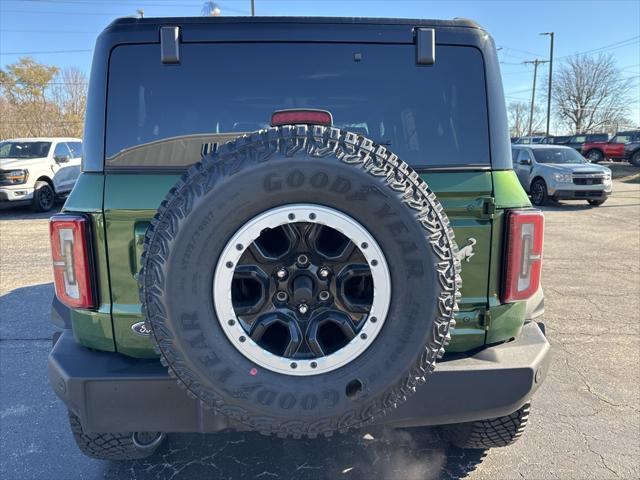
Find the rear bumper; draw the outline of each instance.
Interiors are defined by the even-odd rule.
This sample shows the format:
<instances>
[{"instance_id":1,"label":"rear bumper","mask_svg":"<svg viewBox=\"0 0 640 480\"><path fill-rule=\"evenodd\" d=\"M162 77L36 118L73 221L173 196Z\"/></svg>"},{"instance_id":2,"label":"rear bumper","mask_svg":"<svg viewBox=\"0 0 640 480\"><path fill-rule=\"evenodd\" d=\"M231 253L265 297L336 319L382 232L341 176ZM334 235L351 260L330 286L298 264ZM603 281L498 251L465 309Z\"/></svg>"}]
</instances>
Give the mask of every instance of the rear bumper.
<instances>
[{"instance_id":1,"label":"rear bumper","mask_svg":"<svg viewBox=\"0 0 640 480\"><path fill-rule=\"evenodd\" d=\"M204 408L200 402L191 398L179 387L157 360L139 360L112 353L89 350L75 343L71 330L65 330L50 353L48 364L50 380L55 392L73 413L79 416L86 432L146 431L179 432L213 432L232 427L224 417ZM398 427L447 424L491 418L510 414L519 408L529 399L542 383L548 370L550 346L537 324L532 322L525 325L520 336L515 341L486 348L473 355L454 358L440 362L425 386L421 387L408 401L378 420L379 424Z\"/></svg>"}]
</instances>

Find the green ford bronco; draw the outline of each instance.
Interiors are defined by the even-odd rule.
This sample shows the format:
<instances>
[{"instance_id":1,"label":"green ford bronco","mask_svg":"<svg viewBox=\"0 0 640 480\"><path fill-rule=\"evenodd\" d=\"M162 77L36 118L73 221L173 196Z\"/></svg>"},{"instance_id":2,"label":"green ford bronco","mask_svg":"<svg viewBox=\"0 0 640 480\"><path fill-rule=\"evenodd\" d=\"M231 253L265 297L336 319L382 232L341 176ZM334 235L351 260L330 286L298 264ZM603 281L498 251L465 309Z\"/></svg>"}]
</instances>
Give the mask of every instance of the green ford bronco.
<instances>
[{"instance_id":1,"label":"green ford bronco","mask_svg":"<svg viewBox=\"0 0 640 480\"><path fill-rule=\"evenodd\" d=\"M407 20L336 18L128 18L115 21L98 37L93 60L86 118L82 172L63 209L50 223L56 295L52 310L53 322L62 328L48 360L52 387L68 408L72 432L82 452L102 459L133 459L151 455L169 432L218 432L225 429L247 429L285 437L325 436L374 424L400 428L438 427L445 438L458 447L482 449L507 445L520 436L527 421L531 397L546 376L550 347L537 320L543 311L541 276L543 215L532 207L513 170L501 78L493 40L479 25L467 20Z\"/></svg>"}]
</instances>

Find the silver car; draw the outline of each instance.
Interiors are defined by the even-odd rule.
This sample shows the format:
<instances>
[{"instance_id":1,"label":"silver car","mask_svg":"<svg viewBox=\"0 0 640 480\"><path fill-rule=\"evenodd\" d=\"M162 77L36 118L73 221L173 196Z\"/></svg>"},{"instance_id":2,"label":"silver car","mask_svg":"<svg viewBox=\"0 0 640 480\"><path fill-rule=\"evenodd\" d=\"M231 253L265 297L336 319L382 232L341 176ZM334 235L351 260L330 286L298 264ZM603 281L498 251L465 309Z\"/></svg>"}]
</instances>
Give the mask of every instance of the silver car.
<instances>
[{"instance_id":1,"label":"silver car","mask_svg":"<svg viewBox=\"0 0 640 480\"><path fill-rule=\"evenodd\" d=\"M590 205L597 206L602 205L612 192L611 170L603 166L592 164L573 148L553 145L512 145L513 166L521 184L530 195L533 205L544 205L553 200L586 200Z\"/></svg>"}]
</instances>

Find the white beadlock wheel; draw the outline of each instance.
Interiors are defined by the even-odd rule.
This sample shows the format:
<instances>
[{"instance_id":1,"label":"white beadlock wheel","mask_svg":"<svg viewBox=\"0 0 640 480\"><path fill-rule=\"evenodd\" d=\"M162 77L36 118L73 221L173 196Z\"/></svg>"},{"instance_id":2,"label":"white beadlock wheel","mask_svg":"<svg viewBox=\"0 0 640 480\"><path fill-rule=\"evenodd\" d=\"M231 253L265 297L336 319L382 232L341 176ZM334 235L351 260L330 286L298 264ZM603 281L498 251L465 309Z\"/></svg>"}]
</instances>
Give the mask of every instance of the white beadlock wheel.
<instances>
[{"instance_id":1,"label":"white beadlock wheel","mask_svg":"<svg viewBox=\"0 0 640 480\"><path fill-rule=\"evenodd\" d=\"M391 298L391 281L388 265L382 250L372 235L353 218L333 208L311 204L291 204L269 210L251 219L231 237L223 251L216 266L213 284L213 297L216 314L222 328L230 342L247 358L261 367L282 374L298 376L318 375L337 369L351 362L365 351L376 338L383 326L388 312ZM245 252L265 230L301 222L325 226L337 230L353 243L367 261L373 282L373 299L367 315L357 333L345 346L328 355L309 358L295 358L276 355L253 341L237 315L232 298L232 284L237 264ZM274 275L284 279L284 269L274 269ZM327 300L329 293L322 290L319 294L320 299ZM321 278L327 275L321 266L318 271ZM304 257L301 261L305 264L309 261L303 253L297 258ZM302 313L307 314L308 308L305 304Z\"/></svg>"}]
</instances>

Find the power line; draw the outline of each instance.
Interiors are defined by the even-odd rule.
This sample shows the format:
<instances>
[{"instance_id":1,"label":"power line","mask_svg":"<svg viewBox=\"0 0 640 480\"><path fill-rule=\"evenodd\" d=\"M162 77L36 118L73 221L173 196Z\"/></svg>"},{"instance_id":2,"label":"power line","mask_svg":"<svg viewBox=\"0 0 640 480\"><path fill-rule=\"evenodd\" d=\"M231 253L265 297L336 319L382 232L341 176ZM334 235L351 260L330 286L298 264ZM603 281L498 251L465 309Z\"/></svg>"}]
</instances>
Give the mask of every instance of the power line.
<instances>
[{"instance_id":1,"label":"power line","mask_svg":"<svg viewBox=\"0 0 640 480\"><path fill-rule=\"evenodd\" d=\"M200 5L197 3L190 3L186 2L178 4L176 3L160 3L148 2L144 0L138 0L133 4L129 2L120 1L80 0L76 1L70 0L62 0L58 1L46 0L3 0L6 1L13 1L19 3L46 3L50 5L93 5L98 4L109 5L138 6L144 6L173 7L192 6L194 7ZM160 0L155 0L156 2Z\"/></svg>"},{"instance_id":2,"label":"power line","mask_svg":"<svg viewBox=\"0 0 640 480\"><path fill-rule=\"evenodd\" d=\"M63 5L106 5L123 6L132 8L137 7L158 7L162 8L185 7L199 7L203 4L198 2L190 3L186 2L182 3L170 3L163 3L162 0L153 0L151 1L139 0L133 3L121 1L79 0L62 0L58 1L54 0L19 0L4 0L20 3L43 3L49 5L54 5L58 4ZM76 12L67 12L43 11L38 10L34 11L19 11L3 10L4 12L21 13L36 13L59 14L67 13L76 14ZM222 5L221 10L249 15L248 11ZM86 13L77 12L79 14L84 14Z\"/></svg>"},{"instance_id":3,"label":"power line","mask_svg":"<svg viewBox=\"0 0 640 480\"><path fill-rule=\"evenodd\" d=\"M636 40L640 39L640 35L636 35L636 36L607 45L593 49L574 53L555 58L558 59L562 59L570 57L577 55L581 55L603 51L610 49L615 49L625 47L633 44Z\"/></svg>"},{"instance_id":4,"label":"power line","mask_svg":"<svg viewBox=\"0 0 640 480\"><path fill-rule=\"evenodd\" d=\"M122 16L122 12L90 12L58 11L54 11L32 10L29 11L25 10L8 10L4 9L0 11L3 13L17 13L33 15L34 14L49 14L72 15L87 15L110 16L117 17Z\"/></svg>"},{"instance_id":5,"label":"power line","mask_svg":"<svg viewBox=\"0 0 640 480\"><path fill-rule=\"evenodd\" d=\"M502 76L515 75L529 74L531 72L528 70L523 70L519 71L515 71L502 73Z\"/></svg>"},{"instance_id":6,"label":"power line","mask_svg":"<svg viewBox=\"0 0 640 480\"><path fill-rule=\"evenodd\" d=\"M524 53L525 54L529 56L534 55L532 56L538 57L543 56L538 53L531 52L526 50L514 48L512 47L507 47L501 46L502 49L507 50ZM531 57L526 57L529 58Z\"/></svg>"},{"instance_id":7,"label":"power line","mask_svg":"<svg viewBox=\"0 0 640 480\"><path fill-rule=\"evenodd\" d=\"M61 50L41 51L37 51L15 52L0 52L0 56L9 55L20 55L43 54L51 54L74 53L81 53L92 52L92 49L83 49L81 50Z\"/></svg>"},{"instance_id":8,"label":"power line","mask_svg":"<svg viewBox=\"0 0 640 480\"><path fill-rule=\"evenodd\" d=\"M6 32L15 33L55 33L59 34L61 30L40 30L18 29L0 29L0 33ZM97 35L101 32L77 31L73 31L65 30L63 34L86 34Z\"/></svg>"}]
</instances>

